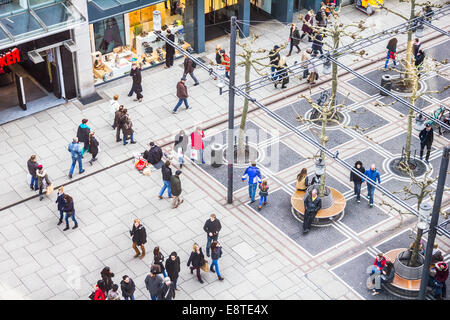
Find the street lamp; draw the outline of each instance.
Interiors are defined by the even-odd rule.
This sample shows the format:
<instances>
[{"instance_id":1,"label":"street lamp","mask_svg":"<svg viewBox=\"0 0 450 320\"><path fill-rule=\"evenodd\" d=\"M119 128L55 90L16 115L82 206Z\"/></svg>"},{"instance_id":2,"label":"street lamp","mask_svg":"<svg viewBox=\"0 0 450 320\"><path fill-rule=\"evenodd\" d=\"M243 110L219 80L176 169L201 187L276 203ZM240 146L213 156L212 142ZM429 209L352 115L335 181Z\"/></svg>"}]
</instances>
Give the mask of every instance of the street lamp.
<instances>
[{"instance_id":1,"label":"street lamp","mask_svg":"<svg viewBox=\"0 0 450 320\"><path fill-rule=\"evenodd\" d=\"M323 159L320 158L315 161L315 172L317 176L322 176L324 174L325 168L325 164Z\"/></svg>"},{"instance_id":2,"label":"street lamp","mask_svg":"<svg viewBox=\"0 0 450 320\"><path fill-rule=\"evenodd\" d=\"M415 127L414 125L415 130L420 131L422 131L425 125L424 126L425 121L424 117L420 114L415 118Z\"/></svg>"},{"instance_id":3,"label":"street lamp","mask_svg":"<svg viewBox=\"0 0 450 320\"><path fill-rule=\"evenodd\" d=\"M419 214L417 226L419 229L424 230L429 226L430 214L431 214L432 208L431 204L427 203L421 203L419 210Z\"/></svg>"},{"instance_id":4,"label":"street lamp","mask_svg":"<svg viewBox=\"0 0 450 320\"><path fill-rule=\"evenodd\" d=\"M161 12L159 10L155 10L154 12L153 10L153 30L156 32L161 32Z\"/></svg>"},{"instance_id":5,"label":"street lamp","mask_svg":"<svg viewBox=\"0 0 450 320\"><path fill-rule=\"evenodd\" d=\"M423 18L424 17L421 17L418 22L418 25L415 31L415 34L417 38L419 38L423 37L424 33Z\"/></svg>"},{"instance_id":6,"label":"street lamp","mask_svg":"<svg viewBox=\"0 0 450 320\"><path fill-rule=\"evenodd\" d=\"M218 79L217 87L220 89L220 94L222 94L222 90L226 85L224 81L225 73L225 66L221 65L218 65L217 68L217 72L219 76Z\"/></svg>"}]
</instances>

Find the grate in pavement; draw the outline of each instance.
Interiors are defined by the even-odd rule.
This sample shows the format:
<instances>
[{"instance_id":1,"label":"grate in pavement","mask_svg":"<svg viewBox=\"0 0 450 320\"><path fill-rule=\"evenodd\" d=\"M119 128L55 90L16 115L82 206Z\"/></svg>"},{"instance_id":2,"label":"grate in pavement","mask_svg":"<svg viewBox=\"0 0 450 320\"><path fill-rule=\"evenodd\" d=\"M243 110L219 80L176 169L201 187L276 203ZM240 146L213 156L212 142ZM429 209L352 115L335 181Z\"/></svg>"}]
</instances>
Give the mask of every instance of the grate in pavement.
<instances>
[{"instance_id":1,"label":"grate in pavement","mask_svg":"<svg viewBox=\"0 0 450 320\"><path fill-rule=\"evenodd\" d=\"M95 93L91 95L83 98L79 98L79 100L83 105L87 105L92 103L104 99L97 93Z\"/></svg>"}]
</instances>

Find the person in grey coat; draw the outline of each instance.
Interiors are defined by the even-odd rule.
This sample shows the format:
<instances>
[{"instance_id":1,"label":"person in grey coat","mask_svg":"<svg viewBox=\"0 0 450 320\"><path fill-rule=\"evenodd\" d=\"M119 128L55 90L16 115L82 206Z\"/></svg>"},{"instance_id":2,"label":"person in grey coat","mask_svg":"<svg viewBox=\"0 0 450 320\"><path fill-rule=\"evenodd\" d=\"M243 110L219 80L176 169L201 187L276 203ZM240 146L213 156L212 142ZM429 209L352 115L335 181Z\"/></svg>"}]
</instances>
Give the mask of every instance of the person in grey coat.
<instances>
[{"instance_id":1,"label":"person in grey coat","mask_svg":"<svg viewBox=\"0 0 450 320\"><path fill-rule=\"evenodd\" d=\"M27 165L28 171L31 176L30 187L31 190L34 191L38 190L38 180L36 174L37 169L38 165L36 158L36 155L32 155L28 161L27 160Z\"/></svg>"},{"instance_id":2,"label":"person in grey coat","mask_svg":"<svg viewBox=\"0 0 450 320\"><path fill-rule=\"evenodd\" d=\"M163 278L159 275L157 275L155 270L150 270L149 274L147 275L145 279L145 283L146 287L149 292L151 300L157 300L158 296L159 290L163 282Z\"/></svg>"},{"instance_id":3,"label":"person in grey coat","mask_svg":"<svg viewBox=\"0 0 450 320\"><path fill-rule=\"evenodd\" d=\"M183 158L188 146L189 138L185 133L184 130L181 130L180 133L175 136L174 143L174 151L177 155L181 169L183 165Z\"/></svg>"}]
</instances>

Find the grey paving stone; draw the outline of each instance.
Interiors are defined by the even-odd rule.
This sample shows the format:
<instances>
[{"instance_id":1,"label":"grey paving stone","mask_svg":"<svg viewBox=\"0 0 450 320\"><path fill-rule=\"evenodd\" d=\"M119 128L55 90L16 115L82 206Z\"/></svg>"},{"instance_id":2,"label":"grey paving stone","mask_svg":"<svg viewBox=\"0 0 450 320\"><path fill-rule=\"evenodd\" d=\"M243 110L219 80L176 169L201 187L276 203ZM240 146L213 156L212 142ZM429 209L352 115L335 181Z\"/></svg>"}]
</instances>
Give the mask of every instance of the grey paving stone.
<instances>
[{"instance_id":1,"label":"grey paving stone","mask_svg":"<svg viewBox=\"0 0 450 320\"><path fill-rule=\"evenodd\" d=\"M398 102L393 98L389 96L380 99L378 100L381 102L385 104L393 104L388 107L381 107L383 108L379 110L381 111L388 111L390 107L396 110L402 114L407 115L409 112L409 107L399 102ZM432 103L424 99L420 98L415 102L415 107L422 109L427 107ZM410 102L409 99L406 99L407 102Z\"/></svg>"},{"instance_id":2,"label":"grey paving stone","mask_svg":"<svg viewBox=\"0 0 450 320\"><path fill-rule=\"evenodd\" d=\"M376 166L376 168L380 174L380 179L382 183L383 179L383 176L385 172L384 171L382 167L383 161L385 160L385 156L382 155L372 149L368 149L364 151L356 154L350 157L345 159L346 162L353 165L357 160L362 161L363 165L366 169L370 169L371 164L374 163Z\"/></svg>"},{"instance_id":3,"label":"grey paving stone","mask_svg":"<svg viewBox=\"0 0 450 320\"><path fill-rule=\"evenodd\" d=\"M384 149L396 155L402 154L402 149L406 143L406 132L396 136L380 144ZM419 133L415 129L411 138L411 154L413 157L415 153L418 159L420 155L420 141L418 137ZM436 150L434 146L432 146L432 150ZM426 153L426 151L423 152Z\"/></svg>"},{"instance_id":4,"label":"grey paving stone","mask_svg":"<svg viewBox=\"0 0 450 320\"><path fill-rule=\"evenodd\" d=\"M389 218L389 215L384 212L379 208L375 205L374 207L370 208L368 206L368 201L365 197L365 193L362 192L361 197L361 203L358 204L356 201L356 196L352 196L352 198L348 199L346 203L345 214L341 221L350 228L357 233L361 233L365 230Z\"/></svg>"},{"instance_id":5,"label":"grey paving stone","mask_svg":"<svg viewBox=\"0 0 450 320\"><path fill-rule=\"evenodd\" d=\"M352 79L347 82L362 91L371 96L375 95L375 94L379 93L379 90L368 83L358 78L357 78ZM365 77L373 81L378 84L380 84L382 75L386 74L389 75L398 75L398 72L392 70L384 71L379 70L376 70L363 74Z\"/></svg>"},{"instance_id":6,"label":"grey paving stone","mask_svg":"<svg viewBox=\"0 0 450 320\"><path fill-rule=\"evenodd\" d=\"M408 248L410 244L414 241L415 237L415 233L413 233L410 238L410 232L409 230L405 230L394 237L393 238L383 242L375 247L375 248L381 252L387 252L393 249L400 248ZM422 239L423 243L423 246L426 247L426 243L425 239Z\"/></svg>"},{"instance_id":7,"label":"grey paving stone","mask_svg":"<svg viewBox=\"0 0 450 320\"><path fill-rule=\"evenodd\" d=\"M263 159L259 163L275 173L286 169L306 159L282 142L278 142L270 145L262 149L265 155Z\"/></svg>"},{"instance_id":8,"label":"grey paving stone","mask_svg":"<svg viewBox=\"0 0 450 320\"><path fill-rule=\"evenodd\" d=\"M353 126L357 125L361 128L365 130L363 134L366 134L385 125L389 123L388 121L369 110L364 107L360 107L356 109L348 112L350 119L349 126ZM381 113L383 109L380 109Z\"/></svg>"},{"instance_id":9,"label":"grey paving stone","mask_svg":"<svg viewBox=\"0 0 450 320\"><path fill-rule=\"evenodd\" d=\"M436 76L426 80L427 86L428 86L428 90L437 91L441 91L442 89L450 84L450 81L445 78L441 76ZM444 91L439 93L431 93L430 95L435 98L439 100L443 100L447 99L450 95L450 89L449 91L448 89Z\"/></svg>"}]
</instances>

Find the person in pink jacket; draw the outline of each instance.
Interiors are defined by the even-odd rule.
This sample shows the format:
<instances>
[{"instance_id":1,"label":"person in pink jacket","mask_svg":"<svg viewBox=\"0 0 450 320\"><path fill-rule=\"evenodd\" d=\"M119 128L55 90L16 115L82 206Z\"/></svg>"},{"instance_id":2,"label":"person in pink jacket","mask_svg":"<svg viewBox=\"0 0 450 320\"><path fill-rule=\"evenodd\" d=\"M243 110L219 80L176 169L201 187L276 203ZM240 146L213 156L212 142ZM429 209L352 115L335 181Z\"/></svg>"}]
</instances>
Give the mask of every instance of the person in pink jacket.
<instances>
[{"instance_id":1,"label":"person in pink jacket","mask_svg":"<svg viewBox=\"0 0 450 320\"><path fill-rule=\"evenodd\" d=\"M203 139L205 135L203 131L200 127L198 127L192 132L191 136L191 140L192 150L200 151L201 158L202 164L206 164L205 163L203 156L204 146ZM195 160L193 154L195 152L191 153L191 161L194 162Z\"/></svg>"}]
</instances>

